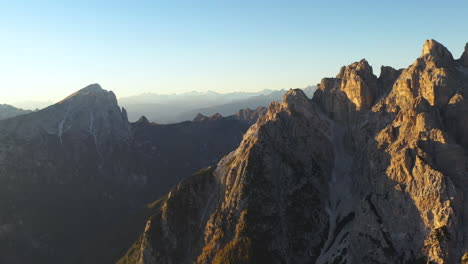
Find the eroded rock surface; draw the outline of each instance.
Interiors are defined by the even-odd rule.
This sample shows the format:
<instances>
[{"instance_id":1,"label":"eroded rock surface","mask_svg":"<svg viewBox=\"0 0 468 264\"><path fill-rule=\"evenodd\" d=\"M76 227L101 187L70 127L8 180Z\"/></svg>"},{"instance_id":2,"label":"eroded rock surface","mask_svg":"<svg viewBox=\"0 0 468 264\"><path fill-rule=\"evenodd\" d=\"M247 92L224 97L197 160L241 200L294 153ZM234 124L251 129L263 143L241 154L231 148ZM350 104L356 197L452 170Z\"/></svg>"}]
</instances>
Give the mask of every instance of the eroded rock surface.
<instances>
[{"instance_id":1,"label":"eroded rock surface","mask_svg":"<svg viewBox=\"0 0 468 264\"><path fill-rule=\"evenodd\" d=\"M424 43L422 55L406 69L383 68L378 79L365 59L342 68L336 78L323 79L311 101L298 90L288 91L281 104L273 103L265 116L259 119L248 131L238 149L222 159L216 166L188 178L157 203L160 207L148 222L148 227L122 261L124 263L417 263L459 263L466 255L468 244L468 208L465 200L468 195L468 185L466 127L463 121L467 113L466 96L468 81L463 58L457 61L444 46L431 39Z\"/></svg>"},{"instance_id":2,"label":"eroded rock surface","mask_svg":"<svg viewBox=\"0 0 468 264\"><path fill-rule=\"evenodd\" d=\"M115 95L95 84L78 91L60 102L42 110L0 121L0 263L20 264L25 263L110 263L119 258L138 235L141 220L133 221L133 215L139 213L147 203L166 193L185 176L216 162L238 146L251 123L233 119L219 118L210 122L186 122L168 125L151 124L144 116L136 123L129 123L125 109L119 107ZM132 231L133 222L137 231Z\"/></svg>"}]
</instances>

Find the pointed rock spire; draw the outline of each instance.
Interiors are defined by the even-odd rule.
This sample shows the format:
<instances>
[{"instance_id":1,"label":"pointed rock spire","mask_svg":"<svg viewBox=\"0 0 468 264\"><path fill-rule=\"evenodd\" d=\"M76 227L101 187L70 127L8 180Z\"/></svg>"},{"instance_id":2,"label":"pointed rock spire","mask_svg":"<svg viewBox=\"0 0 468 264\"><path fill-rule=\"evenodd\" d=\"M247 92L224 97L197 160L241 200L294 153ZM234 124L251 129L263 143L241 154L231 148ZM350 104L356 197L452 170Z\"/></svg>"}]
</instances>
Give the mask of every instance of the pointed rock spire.
<instances>
[{"instance_id":1,"label":"pointed rock spire","mask_svg":"<svg viewBox=\"0 0 468 264\"><path fill-rule=\"evenodd\" d=\"M209 118L212 120L215 120L223 118L223 116L221 114L217 113L213 115Z\"/></svg>"},{"instance_id":2,"label":"pointed rock spire","mask_svg":"<svg viewBox=\"0 0 468 264\"><path fill-rule=\"evenodd\" d=\"M353 63L351 65L341 68L340 72L337 76L338 79L341 79L341 89L356 106L357 110L367 109L371 107L376 97L377 93L377 77L373 73L372 67L369 64L364 58L361 61Z\"/></svg>"},{"instance_id":3,"label":"pointed rock spire","mask_svg":"<svg viewBox=\"0 0 468 264\"><path fill-rule=\"evenodd\" d=\"M426 40L423 46L422 55L422 57L424 57L434 61L442 66L446 66L453 62L454 60L452 55L448 49L444 46L438 42L432 39L430 40Z\"/></svg>"},{"instance_id":4,"label":"pointed rock spire","mask_svg":"<svg viewBox=\"0 0 468 264\"><path fill-rule=\"evenodd\" d=\"M128 115L127 111L123 106L121 109L121 115L123 120L127 122L128 122Z\"/></svg>"},{"instance_id":5,"label":"pointed rock spire","mask_svg":"<svg viewBox=\"0 0 468 264\"><path fill-rule=\"evenodd\" d=\"M283 104L285 104L290 107L295 107L296 105L300 105L306 103L310 103L309 100L302 89L290 89L283 97Z\"/></svg>"},{"instance_id":6,"label":"pointed rock spire","mask_svg":"<svg viewBox=\"0 0 468 264\"><path fill-rule=\"evenodd\" d=\"M148 119L144 116L141 116L137 121L136 123L143 124L145 125L150 123Z\"/></svg>"},{"instance_id":7,"label":"pointed rock spire","mask_svg":"<svg viewBox=\"0 0 468 264\"><path fill-rule=\"evenodd\" d=\"M461 64L466 67L468 67L468 42L465 47L464 53L462 55L460 59Z\"/></svg>"},{"instance_id":8,"label":"pointed rock spire","mask_svg":"<svg viewBox=\"0 0 468 264\"><path fill-rule=\"evenodd\" d=\"M204 115L200 113L198 113L192 121L195 122L199 122L207 120L207 117Z\"/></svg>"}]
</instances>

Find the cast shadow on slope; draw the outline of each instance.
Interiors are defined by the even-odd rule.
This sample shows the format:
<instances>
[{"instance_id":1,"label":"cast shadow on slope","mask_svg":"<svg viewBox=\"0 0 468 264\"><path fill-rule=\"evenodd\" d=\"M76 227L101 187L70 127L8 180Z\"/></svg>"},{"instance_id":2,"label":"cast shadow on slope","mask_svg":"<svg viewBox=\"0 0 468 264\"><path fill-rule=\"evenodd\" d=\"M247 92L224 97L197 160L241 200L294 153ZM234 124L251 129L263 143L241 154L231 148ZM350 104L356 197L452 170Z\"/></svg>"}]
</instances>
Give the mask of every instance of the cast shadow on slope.
<instances>
[{"instance_id":1,"label":"cast shadow on slope","mask_svg":"<svg viewBox=\"0 0 468 264\"><path fill-rule=\"evenodd\" d=\"M327 257L326 261L333 263L343 263L340 261L383 262L390 260L394 263L416 263L426 261L422 251L424 244L423 238L399 232L407 229L423 230L424 226L417 207L399 183L388 176L386 170L390 164L390 156L374 138L379 130L388 125L394 116L389 112L384 118L381 114L357 111L351 102L345 100L344 104L348 106L347 113L338 113L344 118L353 118L356 123L347 123L337 120L337 126L345 127L346 142L333 142L337 144L344 144L345 151L352 155L355 160L350 164L352 180L347 186L352 192L340 192L333 198L334 206L321 199L328 192L314 188L301 190L301 194L297 204L291 207L291 224L296 225L300 231L302 213L297 215L304 203L309 203L308 196L321 197L313 203L313 214L324 215L327 210L337 210L333 219L316 222L315 238L319 246L311 251L311 247L297 247L297 254L310 255L313 261ZM149 219L145 231L122 259L120 263L133 263L138 260L167 262L190 263L210 259L215 263L258 263L258 261L279 262L283 256L272 253L271 248L264 247L271 238L268 232L261 231L261 225L268 226L278 219L270 219L261 213L269 202L259 197L253 199L249 207L251 211L243 211L231 220L226 222L224 228L215 230L211 241L223 241L224 247L219 248L215 242L203 245L208 219L207 212L213 213L209 218L218 217L220 204L212 203L223 198L223 186L216 182L211 168L186 179L166 197L171 198L170 203L165 197L157 203L162 207ZM279 186L271 186L260 177L253 177L251 181L259 181L254 189L245 188L244 193L264 193L263 197L271 197L271 192ZM176 232L171 235L182 244L161 256L162 249L167 247L167 231ZM229 224L245 223L235 229L242 234L238 239L232 240L225 237ZM340 182L327 186L327 179L319 185L331 192L344 190L334 189L333 185L340 186ZM380 120L375 127L361 126L366 118ZM371 156L380 162L373 167L367 165ZM263 160L257 155L260 160L252 160L251 166L262 166ZM411 216L411 223L403 217L395 217L395 213ZM329 169L325 177L330 181L333 174ZM153 259L154 250L158 251L159 259ZM420 248L421 252L408 251L408 249ZM401 235L405 235L406 242L402 243ZM338 204L347 204L349 208L343 208ZM251 169L259 175L261 170ZM233 162L228 155L226 162ZM307 233L307 229L302 230Z\"/></svg>"},{"instance_id":2,"label":"cast shadow on slope","mask_svg":"<svg viewBox=\"0 0 468 264\"><path fill-rule=\"evenodd\" d=\"M410 228L420 230L424 230L424 223L419 215L419 211L412 199L399 182L388 175L387 170L391 164L391 155L386 152L386 146L381 145L377 140L378 133L390 124L395 117L395 113L384 111L375 112L367 110L357 110L355 105L342 91L334 91L318 90L314 96L313 102L321 108L325 115L338 124L344 130L343 143L345 150L352 158L349 171L351 182L342 175L337 177L343 181L344 186L340 186L340 182L330 185L331 199L338 204L328 206L336 210L331 215L329 236L321 255L318 263L423 263L426 259L422 251L424 244L421 238L417 238L404 232ZM413 248L420 248L420 252L412 252ZM344 191L347 186L350 190ZM407 223L410 218L412 223ZM406 242L402 243L403 238Z\"/></svg>"}]
</instances>

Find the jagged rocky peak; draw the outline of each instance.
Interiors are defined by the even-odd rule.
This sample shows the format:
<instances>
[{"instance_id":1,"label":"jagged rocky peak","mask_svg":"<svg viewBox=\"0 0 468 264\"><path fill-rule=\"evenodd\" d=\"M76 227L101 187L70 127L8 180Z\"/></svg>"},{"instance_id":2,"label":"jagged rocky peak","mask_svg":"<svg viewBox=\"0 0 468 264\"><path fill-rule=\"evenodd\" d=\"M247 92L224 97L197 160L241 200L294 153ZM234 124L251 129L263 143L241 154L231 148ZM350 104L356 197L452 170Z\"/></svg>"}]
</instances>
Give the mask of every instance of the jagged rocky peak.
<instances>
[{"instance_id":1,"label":"jagged rocky peak","mask_svg":"<svg viewBox=\"0 0 468 264\"><path fill-rule=\"evenodd\" d=\"M200 113L198 113L192 121L195 122L200 122L205 121L209 118L208 117Z\"/></svg>"},{"instance_id":2,"label":"jagged rocky peak","mask_svg":"<svg viewBox=\"0 0 468 264\"><path fill-rule=\"evenodd\" d=\"M147 227L127 259L141 263L301 263L307 259L314 259L320 254L319 250L326 234L326 213L321 206L328 191L325 176L331 169L333 156L328 135L329 123L317 114L302 90L290 90L285 95L282 103L272 103L266 116L261 117L248 131L238 149L221 160L217 167L200 171L173 188L171 192L155 206L161 209L147 222Z\"/></svg>"},{"instance_id":3,"label":"jagged rocky peak","mask_svg":"<svg viewBox=\"0 0 468 264\"><path fill-rule=\"evenodd\" d=\"M337 78L341 79L341 90L346 93L348 97L356 106L356 110L368 109L372 106L377 94L377 77L373 73L372 67L369 64L365 59L361 60L361 61L353 63L349 66L343 67L337 77Z\"/></svg>"},{"instance_id":4,"label":"jagged rocky peak","mask_svg":"<svg viewBox=\"0 0 468 264\"><path fill-rule=\"evenodd\" d=\"M460 63L465 67L468 67L468 42L465 47L465 49L460 59Z\"/></svg>"},{"instance_id":5,"label":"jagged rocky peak","mask_svg":"<svg viewBox=\"0 0 468 264\"><path fill-rule=\"evenodd\" d=\"M92 84L71 95L54 106L64 113L63 119L59 126L59 133L65 133L68 129L72 130L81 129L87 131L94 136L95 141L101 141L105 142L110 139L125 140L129 138L130 132L129 133L130 125L128 121L127 112L124 108L119 107L115 94L111 91L104 90L99 84Z\"/></svg>"},{"instance_id":6,"label":"jagged rocky peak","mask_svg":"<svg viewBox=\"0 0 468 264\"><path fill-rule=\"evenodd\" d=\"M110 122L119 126L127 126L128 122L127 111L123 108L119 107L115 94L111 91L104 90L99 84L92 84L72 94L52 107L60 110L65 111L65 115L78 115L90 122L99 119L103 119L99 121Z\"/></svg>"},{"instance_id":7,"label":"jagged rocky peak","mask_svg":"<svg viewBox=\"0 0 468 264\"><path fill-rule=\"evenodd\" d=\"M424 97L431 105L435 106L444 107L459 88L464 86L459 76L458 64L453 58L452 54L441 44L434 40L426 40L423 46L422 56L418 58L415 62L403 71L395 84L389 97L389 101L397 102L400 107L404 107L418 96Z\"/></svg>"},{"instance_id":8,"label":"jagged rocky peak","mask_svg":"<svg viewBox=\"0 0 468 264\"><path fill-rule=\"evenodd\" d=\"M358 62L355 62L347 66L342 67L336 78L325 78L318 86L318 90L328 93L336 93L338 90L344 92L349 100L354 104L354 108L358 110L365 110L370 108L379 94L377 82L377 78L373 73L372 68L367 61L364 59Z\"/></svg>"},{"instance_id":9,"label":"jagged rocky peak","mask_svg":"<svg viewBox=\"0 0 468 264\"><path fill-rule=\"evenodd\" d=\"M81 89L74 93L73 93L58 103L60 104L69 103L77 101L88 103L93 103L99 100L99 103L104 103L114 105L118 105L117 100L115 94L111 91L104 90L99 84L93 84Z\"/></svg>"},{"instance_id":10,"label":"jagged rocky peak","mask_svg":"<svg viewBox=\"0 0 468 264\"><path fill-rule=\"evenodd\" d=\"M210 120L215 120L223 118L223 116L221 114L217 113L213 115L210 117Z\"/></svg>"},{"instance_id":11,"label":"jagged rocky peak","mask_svg":"<svg viewBox=\"0 0 468 264\"><path fill-rule=\"evenodd\" d=\"M392 68L394 67L386 66L381 66L380 76L378 78L378 85L380 88L381 94L379 94L379 97L383 95L386 95L391 89L393 85L400 75L402 73L403 69L399 69L399 70Z\"/></svg>"},{"instance_id":12,"label":"jagged rocky peak","mask_svg":"<svg viewBox=\"0 0 468 264\"><path fill-rule=\"evenodd\" d=\"M249 108L244 109L240 109L234 116L236 119L250 122L251 123L255 123L258 118L264 115L268 110L268 108L260 106L253 110Z\"/></svg>"},{"instance_id":13,"label":"jagged rocky peak","mask_svg":"<svg viewBox=\"0 0 468 264\"><path fill-rule=\"evenodd\" d=\"M291 89L285 93L283 97L283 104L286 105L293 107L297 105L305 104L310 102L306 95L302 89Z\"/></svg>"},{"instance_id":14,"label":"jagged rocky peak","mask_svg":"<svg viewBox=\"0 0 468 264\"><path fill-rule=\"evenodd\" d=\"M27 122L17 118L13 119L3 126L13 126L17 125L17 134L29 138L36 138L44 131L50 135L55 135L59 143L63 144L69 141L84 135L91 136L96 145L104 145L111 142L120 141L127 141L130 136L130 125L127 118L127 114L125 109L119 107L115 94L113 92L104 90L97 84L93 84L82 89L72 94L56 104L26 116L19 116L27 120Z\"/></svg>"},{"instance_id":15,"label":"jagged rocky peak","mask_svg":"<svg viewBox=\"0 0 468 264\"><path fill-rule=\"evenodd\" d=\"M421 56L429 60L433 60L438 64L441 66L449 65L449 64L453 63L454 60L452 55L448 49L444 46L438 42L432 39L428 40L426 40L423 46L422 54Z\"/></svg>"},{"instance_id":16,"label":"jagged rocky peak","mask_svg":"<svg viewBox=\"0 0 468 264\"><path fill-rule=\"evenodd\" d=\"M348 122L353 119L355 114L369 110L380 97L386 93L384 89L374 74L372 68L367 61L364 59L358 62L355 62L347 66L343 66L340 70L336 78L326 78L322 79L321 83L317 85L317 89L313 96L312 100L317 105L333 119L342 122ZM391 84L392 80L384 82Z\"/></svg>"},{"instance_id":17,"label":"jagged rocky peak","mask_svg":"<svg viewBox=\"0 0 468 264\"><path fill-rule=\"evenodd\" d=\"M136 122L137 124L141 124L145 125L150 124L149 120L144 116L141 116Z\"/></svg>"},{"instance_id":18,"label":"jagged rocky peak","mask_svg":"<svg viewBox=\"0 0 468 264\"><path fill-rule=\"evenodd\" d=\"M310 100L306 95L302 89L291 89L283 95L283 100L281 105L283 109L294 112L303 114L309 117L310 117L311 112L310 107L312 106Z\"/></svg>"},{"instance_id":19,"label":"jagged rocky peak","mask_svg":"<svg viewBox=\"0 0 468 264\"><path fill-rule=\"evenodd\" d=\"M161 209L149 222L146 230L132 252L141 257L139 263L356 263L459 263L463 255L467 256L468 242L468 187L467 151L468 141L464 139L468 129L464 120L468 113L466 100L467 78L459 63L454 61L443 46L434 41L427 41L424 46L424 54L403 71L384 66L378 81L366 61L357 62L341 69L337 77L323 79L312 100L308 100L301 90L290 90L284 96L282 104L275 102L270 105L267 113L251 126L238 148L219 162L217 167L192 178L161 201ZM378 99L380 89L390 89L390 93L381 93Z\"/></svg>"}]
</instances>

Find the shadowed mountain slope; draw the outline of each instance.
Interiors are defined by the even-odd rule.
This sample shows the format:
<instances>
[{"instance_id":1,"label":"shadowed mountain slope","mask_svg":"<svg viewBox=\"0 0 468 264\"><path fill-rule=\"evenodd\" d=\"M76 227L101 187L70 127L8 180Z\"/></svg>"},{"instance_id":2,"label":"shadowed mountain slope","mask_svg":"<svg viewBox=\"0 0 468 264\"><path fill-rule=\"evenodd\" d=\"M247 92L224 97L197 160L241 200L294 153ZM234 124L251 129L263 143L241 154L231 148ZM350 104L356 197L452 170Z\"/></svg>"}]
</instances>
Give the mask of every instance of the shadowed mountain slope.
<instances>
[{"instance_id":1,"label":"shadowed mountain slope","mask_svg":"<svg viewBox=\"0 0 468 264\"><path fill-rule=\"evenodd\" d=\"M0 120L9 118L24 114L30 113L32 111L20 109L9 105L4 104L0 104Z\"/></svg>"},{"instance_id":2,"label":"shadowed mountain slope","mask_svg":"<svg viewBox=\"0 0 468 264\"><path fill-rule=\"evenodd\" d=\"M223 158L220 162L185 179L160 200L154 203L154 210L140 236L119 263L411 263L459 263L468 249L468 208L465 200L468 195L468 167L467 144L464 135L468 132L463 120L467 114L468 69L465 63L466 51L460 60L456 60L444 46L431 39L424 43L422 55L408 68L401 70L384 67L380 77L375 76L366 59L341 68L336 78L324 78L310 101L301 90L291 90L284 96L282 104L272 103L267 112L247 132L238 148Z\"/></svg>"},{"instance_id":3,"label":"shadowed mountain slope","mask_svg":"<svg viewBox=\"0 0 468 264\"><path fill-rule=\"evenodd\" d=\"M126 110L118 106L115 95L95 84L80 90L58 103L39 111L0 121L0 263L108 263L123 253L135 238L136 232L114 228L129 222L144 209L145 204L161 196L185 176L216 161L237 147L244 133L254 120L238 118L221 118L207 122L187 122L170 125L153 124L143 117L136 123L128 122ZM139 222L135 222L137 230L142 227ZM112 244L105 240L112 236ZM99 244L98 240L108 242Z\"/></svg>"}]
</instances>

